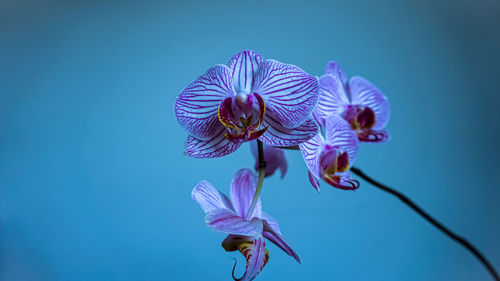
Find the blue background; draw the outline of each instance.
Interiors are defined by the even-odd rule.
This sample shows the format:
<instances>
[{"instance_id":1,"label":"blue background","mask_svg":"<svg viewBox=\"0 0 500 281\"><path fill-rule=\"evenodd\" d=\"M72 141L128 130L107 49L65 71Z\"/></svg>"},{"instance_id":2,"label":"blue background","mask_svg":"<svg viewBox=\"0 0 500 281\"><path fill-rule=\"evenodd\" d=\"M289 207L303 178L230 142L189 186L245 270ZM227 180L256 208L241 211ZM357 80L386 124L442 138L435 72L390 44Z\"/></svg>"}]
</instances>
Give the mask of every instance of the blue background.
<instances>
[{"instance_id":1,"label":"blue background","mask_svg":"<svg viewBox=\"0 0 500 281\"><path fill-rule=\"evenodd\" d=\"M84 1L1 1L0 14L0 280L229 280L233 262L220 245L224 235L208 229L203 222L203 213L189 195L196 182L204 178L226 193L235 170L254 166L248 145L227 157L214 160L189 159L182 154L186 134L177 124L172 111L174 99L180 90L214 64L225 63L241 49L251 48L270 58L298 65L313 75L321 75L327 60L338 60L349 76L362 75L377 84L388 96L392 105L391 142L379 145L363 145L356 165L381 181L404 192L454 230L471 240L500 268L500 240L499 141L500 9L499 1L396 1L256 1L142 2ZM437 231L393 197L363 182L358 192L338 191L323 184L322 193L315 192L308 182L306 168L298 152L286 152L290 170L283 181L275 176L264 182L263 207L280 221L284 233L302 259L301 266L273 245L269 246L270 261L257 280L491 280L486 271L469 253Z\"/></svg>"}]
</instances>

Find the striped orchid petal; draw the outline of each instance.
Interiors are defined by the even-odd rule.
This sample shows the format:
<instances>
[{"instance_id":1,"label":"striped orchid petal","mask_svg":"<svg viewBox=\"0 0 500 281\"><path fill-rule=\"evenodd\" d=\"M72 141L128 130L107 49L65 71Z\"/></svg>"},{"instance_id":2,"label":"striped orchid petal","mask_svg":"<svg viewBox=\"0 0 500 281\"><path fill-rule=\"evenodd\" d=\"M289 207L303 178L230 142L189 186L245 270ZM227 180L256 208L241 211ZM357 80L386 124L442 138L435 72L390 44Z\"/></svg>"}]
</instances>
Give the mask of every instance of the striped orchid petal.
<instances>
[{"instance_id":1,"label":"striped orchid petal","mask_svg":"<svg viewBox=\"0 0 500 281\"><path fill-rule=\"evenodd\" d=\"M198 202L203 211L206 213L213 211L217 209L224 209L233 210L233 206L227 196L220 192L210 183L206 181L202 180L195 187L192 192L192 199Z\"/></svg>"},{"instance_id":2,"label":"striped orchid petal","mask_svg":"<svg viewBox=\"0 0 500 281\"><path fill-rule=\"evenodd\" d=\"M334 61L329 61L331 62L328 62L325 68L325 74L331 75L338 79L341 83L344 88L346 87L347 83L347 78L344 72L338 63Z\"/></svg>"},{"instance_id":3,"label":"striped orchid petal","mask_svg":"<svg viewBox=\"0 0 500 281\"><path fill-rule=\"evenodd\" d=\"M237 93L251 94L251 91L254 79L255 74L256 74L260 64L264 61L263 57L259 54L253 51L249 50L245 50L232 57L228 64L228 66L231 71L232 76L235 89Z\"/></svg>"},{"instance_id":4,"label":"striped orchid petal","mask_svg":"<svg viewBox=\"0 0 500 281\"><path fill-rule=\"evenodd\" d=\"M319 161L320 155L323 149L325 141L321 133L319 133L308 141L299 145L300 150L304 160L311 174L315 177L319 177L320 172L319 171Z\"/></svg>"},{"instance_id":5,"label":"striped orchid petal","mask_svg":"<svg viewBox=\"0 0 500 281\"><path fill-rule=\"evenodd\" d=\"M270 226L272 230L280 234L281 234L281 230L280 229L279 224L276 219L269 214L265 212L262 212L262 220L265 220L268 224L269 228Z\"/></svg>"},{"instance_id":6,"label":"striped orchid petal","mask_svg":"<svg viewBox=\"0 0 500 281\"><path fill-rule=\"evenodd\" d=\"M231 153L238 149L241 145L241 143L233 141L225 137L226 128L221 127L216 135L212 138L208 140L200 140L190 135L186 141L185 146L185 153L191 157L200 158L212 158L221 157Z\"/></svg>"},{"instance_id":7,"label":"striped orchid petal","mask_svg":"<svg viewBox=\"0 0 500 281\"><path fill-rule=\"evenodd\" d=\"M320 92L318 104L316 108L314 113L315 117L319 120L322 125L324 125L324 121L328 116L333 115L338 115L342 114L349 102L347 94L345 90L344 85L340 79L332 75L324 75L319 79Z\"/></svg>"},{"instance_id":8,"label":"striped orchid petal","mask_svg":"<svg viewBox=\"0 0 500 281\"><path fill-rule=\"evenodd\" d=\"M325 127L326 135L325 134L326 139L325 143L329 144L329 145L334 147L338 147L347 152L349 159L349 163L352 167L356 158L358 149L358 138L355 132L351 128L350 124L342 118L336 115L334 115L327 118Z\"/></svg>"},{"instance_id":9,"label":"striped orchid petal","mask_svg":"<svg viewBox=\"0 0 500 281\"><path fill-rule=\"evenodd\" d=\"M295 128L304 122L310 115L317 103L318 99L318 82L317 78L308 74L298 67L293 65L286 64L273 60L265 60L259 67L254 83L253 91L264 98L266 105L266 115L270 115L277 123L286 128Z\"/></svg>"},{"instance_id":10,"label":"striped orchid petal","mask_svg":"<svg viewBox=\"0 0 500 281\"><path fill-rule=\"evenodd\" d=\"M314 175L309 171L308 172L308 177L311 184L319 193L320 189L319 177Z\"/></svg>"},{"instance_id":11,"label":"striped orchid petal","mask_svg":"<svg viewBox=\"0 0 500 281\"><path fill-rule=\"evenodd\" d=\"M274 230L267 221L264 220L263 223L264 226L262 235L273 243L280 248L286 253L290 256L294 258L300 264L300 260L298 256L288 243L285 240L280 233Z\"/></svg>"},{"instance_id":12,"label":"striped orchid petal","mask_svg":"<svg viewBox=\"0 0 500 281\"><path fill-rule=\"evenodd\" d=\"M390 106L388 101L381 91L368 81L362 77L356 76L351 78L349 85L351 96L351 103L355 105L363 105L369 107L375 114L376 122L372 129L377 130L383 129L389 121L390 115Z\"/></svg>"},{"instance_id":13,"label":"striped orchid petal","mask_svg":"<svg viewBox=\"0 0 500 281\"><path fill-rule=\"evenodd\" d=\"M213 138L222 126L218 119L217 113L220 103L226 98L234 95L233 83L230 70L227 66L221 65L216 65L210 69L204 74L185 88L179 95L176 100L174 106L174 112L179 123L185 130L198 139L205 140Z\"/></svg>"},{"instance_id":14,"label":"striped orchid petal","mask_svg":"<svg viewBox=\"0 0 500 281\"><path fill-rule=\"evenodd\" d=\"M246 267L244 275L240 278L236 278L234 275L234 267L233 270L233 279L237 281L250 281L254 279L261 271L267 262L269 258L269 254L265 248L265 242L262 236L258 236L250 243L244 243L240 244L239 249L244 256L246 260Z\"/></svg>"},{"instance_id":15,"label":"striped orchid petal","mask_svg":"<svg viewBox=\"0 0 500 281\"><path fill-rule=\"evenodd\" d=\"M207 213L205 218L205 222L207 225L215 230L231 234L249 236L253 236L260 235L262 231L263 227L262 221L256 218L249 220L243 218L231 210L225 209L216 209Z\"/></svg>"},{"instance_id":16,"label":"striped orchid petal","mask_svg":"<svg viewBox=\"0 0 500 281\"><path fill-rule=\"evenodd\" d=\"M267 114L264 120L264 126L269 126L267 130L264 135L259 138L263 143L274 146L278 146L282 147L298 145L302 143L307 141L317 134L318 130L318 126L312 117L308 119L299 126L293 129L286 128L282 126L279 122Z\"/></svg>"},{"instance_id":17,"label":"striped orchid petal","mask_svg":"<svg viewBox=\"0 0 500 281\"><path fill-rule=\"evenodd\" d=\"M231 200L236 211L239 216L246 218L247 214L255 193L257 183L257 179L255 174L252 170L248 169L239 169L234 176L230 186L230 194ZM253 212L250 218L261 218L261 202L259 198Z\"/></svg>"}]
</instances>

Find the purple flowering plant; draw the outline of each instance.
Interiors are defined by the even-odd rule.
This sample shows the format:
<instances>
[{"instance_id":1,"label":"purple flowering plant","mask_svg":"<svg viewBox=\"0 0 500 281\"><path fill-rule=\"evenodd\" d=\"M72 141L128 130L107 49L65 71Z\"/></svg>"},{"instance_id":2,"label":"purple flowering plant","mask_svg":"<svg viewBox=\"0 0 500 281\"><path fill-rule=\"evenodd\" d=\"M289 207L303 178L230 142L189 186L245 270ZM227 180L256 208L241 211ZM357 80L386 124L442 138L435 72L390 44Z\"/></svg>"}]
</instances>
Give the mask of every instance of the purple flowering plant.
<instances>
[{"instance_id":1,"label":"purple flowering plant","mask_svg":"<svg viewBox=\"0 0 500 281\"><path fill-rule=\"evenodd\" d=\"M359 187L359 182L352 179L349 169L356 157L359 140L375 141L382 133L372 130L383 128L388 122L388 108L387 99L377 90L368 89L368 94L357 88L357 99L349 100L349 84L345 84L345 76L336 63L328 63L325 75L320 78L309 74L297 66L265 58L252 50L245 50L231 57L227 65L215 65L181 91L174 104L174 112L178 122L189 134L184 146L186 155L197 158L210 158L221 157L233 152L246 142L250 142L251 151L256 161L254 168L258 175L248 169L242 169L236 172L230 186L230 199L206 181L201 181L193 188L192 197L206 214L205 222L210 228L228 234L221 246L227 251L239 251L246 260L245 274L237 279L234 275L235 264L233 268L233 279L246 281L253 280L261 271L269 259L269 253L265 246L265 238L300 263L299 257L282 236L277 220L261 210L260 192L265 178L271 176L279 170L282 179L288 169L284 150L300 150L309 171L309 178L315 189L319 191L319 179L339 189L353 190ZM382 121L378 120L380 108L387 108L386 115ZM372 99L374 94L387 105L380 105Z\"/></svg>"},{"instance_id":2,"label":"purple flowering plant","mask_svg":"<svg viewBox=\"0 0 500 281\"><path fill-rule=\"evenodd\" d=\"M500 280L494 269L480 253L465 240L454 234L401 193L381 184L370 178L360 170L352 166L356 159L360 142L378 143L388 141L390 137L386 129L390 116L390 108L387 98L379 89L362 77L354 76L349 81L337 62L327 62L324 74L319 78L309 74L297 66L265 58L252 50L245 50L231 57L227 65L215 65L181 91L174 104L174 112L178 122L189 133L184 148L186 155L197 158L210 158L221 157L236 151L243 143L248 142L255 161L254 169L257 175L251 169L241 169L237 171L230 185L230 199L206 181L200 181L192 190L192 197L206 214L205 223L212 229L227 234L221 245L227 252L238 251L246 258L245 272L239 279L234 276L236 261L233 267L232 276L234 280L249 281L255 279L269 260L269 253L265 243L266 239L277 246L300 263L299 257L284 238L276 219L262 211L260 195L264 180L278 171L283 179L288 168L284 150L300 150L307 168L309 180L318 192L322 181L340 190L356 190L361 184L351 176L351 171L375 186L396 196L448 236L466 247L481 260L493 276Z\"/></svg>"}]
</instances>

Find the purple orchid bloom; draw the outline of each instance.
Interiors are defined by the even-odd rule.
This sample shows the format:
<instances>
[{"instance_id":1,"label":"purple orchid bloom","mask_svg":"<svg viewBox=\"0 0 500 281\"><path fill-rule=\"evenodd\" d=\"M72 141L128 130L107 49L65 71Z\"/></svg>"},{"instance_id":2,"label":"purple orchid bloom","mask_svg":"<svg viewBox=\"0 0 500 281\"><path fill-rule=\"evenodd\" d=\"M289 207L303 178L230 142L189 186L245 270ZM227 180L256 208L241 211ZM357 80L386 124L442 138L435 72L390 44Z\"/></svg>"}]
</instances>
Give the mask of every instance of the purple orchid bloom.
<instances>
[{"instance_id":1,"label":"purple orchid bloom","mask_svg":"<svg viewBox=\"0 0 500 281\"><path fill-rule=\"evenodd\" d=\"M209 182L203 181L199 182L192 191L192 198L199 203L202 210L206 213L205 222L211 228L228 234L222 244L223 248L227 251L234 251L239 250L244 256L246 260L246 269L244 275L237 280L234 276L234 267L233 270L233 279L240 281L249 281L254 279L260 272L269 259L269 254L265 246L264 238L266 238L294 258L300 263L299 257L287 243L282 236L277 221L268 214L262 212L260 198L253 211L249 214L251 204L256 188L257 181L256 176L250 169L242 169L237 171L231 183L230 190L231 202L227 197L212 186Z\"/></svg>"},{"instance_id":2,"label":"purple orchid bloom","mask_svg":"<svg viewBox=\"0 0 500 281\"><path fill-rule=\"evenodd\" d=\"M246 50L237 54L229 61L228 65L217 65L211 68L181 92L175 102L174 111L179 124L190 134L185 145L186 154L198 158L207 158L220 157L233 152L244 142L258 139L267 144L275 146L293 146L308 140L316 134L318 128L311 114L317 104L319 93L318 79L296 66L264 58L254 51Z\"/></svg>"},{"instance_id":3,"label":"purple orchid bloom","mask_svg":"<svg viewBox=\"0 0 500 281\"><path fill-rule=\"evenodd\" d=\"M320 190L319 179L323 179L327 183L337 188L347 190L353 190L359 188L359 182L352 179L349 169L353 164L357 155L358 145L358 139L355 132L351 128L350 124L338 115L331 115L324 120L324 125L322 129L323 134L319 133L309 141L299 145L303 157L309 170L309 179L314 188L318 191Z\"/></svg>"},{"instance_id":4,"label":"purple orchid bloom","mask_svg":"<svg viewBox=\"0 0 500 281\"><path fill-rule=\"evenodd\" d=\"M263 143L264 160L266 161L265 176L266 177L272 176L279 168L281 174L281 178L283 178L287 171L288 165L284 153L283 149L277 148ZM256 142L250 142L251 150L252 154L256 160L254 168L257 173L259 170L258 151L258 147Z\"/></svg>"},{"instance_id":5,"label":"purple orchid bloom","mask_svg":"<svg viewBox=\"0 0 500 281\"><path fill-rule=\"evenodd\" d=\"M335 114L342 116L351 126L353 130L357 133L358 137L361 142L383 142L389 139L389 134L385 129L390 117L390 106L388 101L381 91L372 84L363 78L358 76L352 77L348 83L346 76L338 63L332 61L328 63L325 69L325 73L320 79L320 98L316 109L314 115L319 123L323 123L328 116Z\"/></svg>"}]
</instances>

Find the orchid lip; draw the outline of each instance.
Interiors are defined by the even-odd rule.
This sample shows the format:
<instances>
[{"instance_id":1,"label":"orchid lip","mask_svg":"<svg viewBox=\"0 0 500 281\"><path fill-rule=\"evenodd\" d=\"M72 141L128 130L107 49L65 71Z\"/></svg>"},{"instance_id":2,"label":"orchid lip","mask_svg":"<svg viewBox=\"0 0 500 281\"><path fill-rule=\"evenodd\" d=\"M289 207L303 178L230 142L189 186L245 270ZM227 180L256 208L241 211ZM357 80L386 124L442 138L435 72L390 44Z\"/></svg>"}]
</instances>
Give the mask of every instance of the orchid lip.
<instances>
[{"instance_id":1,"label":"orchid lip","mask_svg":"<svg viewBox=\"0 0 500 281\"><path fill-rule=\"evenodd\" d=\"M349 167L350 169L349 157L346 151L340 151L328 145L325 145L325 150L320 157L320 170L321 176L323 180L334 187L341 189L348 190L353 190L359 188L359 182L355 180L344 180L345 184L342 183L342 177L337 173L342 173L348 171Z\"/></svg>"},{"instance_id":2,"label":"orchid lip","mask_svg":"<svg viewBox=\"0 0 500 281\"><path fill-rule=\"evenodd\" d=\"M248 141L257 139L265 133L268 127L261 128L265 114L266 107L263 98L256 93L249 95L240 92L234 99L235 106L233 106L233 98L229 97L224 100L220 105L218 109L218 117L222 125L226 127L228 132L224 135L227 138L234 141Z\"/></svg>"},{"instance_id":3,"label":"orchid lip","mask_svg":"<svg viewBox=\"0 0 500 281\"><path fill-rule=\"evenodd\" d=\"M359 105L349 105L343 114L344 119L350 123L352 128L357 131L362 130L368 130L372 128L376 123L376 116L374 112L370 107Z\"/></svg>"},{"instance_id":4,"label":"orchid lip","mask_svg":"<svg viewBox=\"0 0 500 281\"><path fill-rule=\"evenodd\" d=\"M222 247L228 252L230 252L238 250L239 245L242 243L251 241L251 239L249 237L237 235L232 235L227 236L222 243Z\"/></svg>"},{"instance_id":5,"label":"orchid lip","mask_svg":"<svg viewBox=\"0 0 500 281\"><path fill-rule=\"evenodd\" d=\"M322 174L325 175L327 174L332 175L338 172L344 172L348 170L350 165L349 162L349 157L347 152L339 150L329 145L325 145L325 150L320 157L320 163Z\"/></svg>"},{"instance_id":6,"label":"orchid lip","mask_svg":"<svg viewBox=\"0 0 500 281\"><path fill-rule=\"evenodd\" d=\"M359 181L355 180L345 180L346 184L342 184L341 181L341 177L336 175L332 176L326 174L323 178L326 182L336 188L338 188L344 190L353 190L358 189L360 185Z\"/></svg>"},{"instance_id":7,"label":"orchid lip","mask_svg":"<svg viewBox=\"0 0 500 281\"><path fill-rule=\"evenodd\" d=\"M382 132L371 130L365 130L363 131L358 133L358 137L360 141L367 142L379 142L383 141L387 139L387 135Z\"/></svg>"},{"instance_id":8,"label":"orchid lip","mask_svg":"<svg viewBox=\"0 0 500 281\"><path fill-rule=\"evenodd\" d=\"M247 270L250 264L251 253L251 249L254 245L254 242L242 242L236 247L245 258L246 260L246 270L243 276L239 278L235 278L235 269L237 264L237 260L235 258L235 263L232 270L232 276L233 280L238 281L242 280L246 277L247 273ZM261 271L267 263L269 260L269 254L268 250L264 247L264 256L263 263L259 269L257 270Z\"/></svg>"},{"instance_id":9,"label":"orchid lip","mask_svg":"<svg viewBox=\"0 0 500 281\"><path fill-rule=\"evenodd\" d=\"M374 112L370 107L359 105L349 105L343 114L343 118L350 124L352 129L357 133L359 141L366 142L381 142L387 139L388 136L383 132L377 131L372 129L376 123L376 116Z\"/></svg>"}]
</instances>

